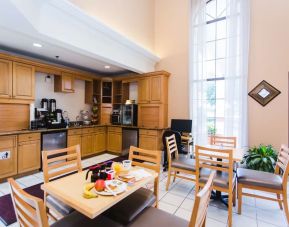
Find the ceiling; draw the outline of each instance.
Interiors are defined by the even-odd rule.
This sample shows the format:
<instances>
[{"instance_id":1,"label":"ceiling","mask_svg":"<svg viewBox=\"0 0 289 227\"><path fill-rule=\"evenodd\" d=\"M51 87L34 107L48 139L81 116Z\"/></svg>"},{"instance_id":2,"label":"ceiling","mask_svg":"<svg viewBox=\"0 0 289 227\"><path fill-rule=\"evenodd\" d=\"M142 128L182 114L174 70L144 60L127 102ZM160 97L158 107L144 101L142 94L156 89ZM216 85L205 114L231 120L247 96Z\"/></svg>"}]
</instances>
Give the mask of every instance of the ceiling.
<instances>
[{"instance_id":1,"label":"ceiling","mask_svg":"<svg viewBox=\"0 0 289 227\"><path fill-rule=\"evenodd\" d=\"M38 6L33 8L32 0L26 0L24 6L22 0L6 0L0 2L0 49L7 51L48 61L93 72L105 74L122 74L130 71L139 72L145 72L147 67L149 71L153 67L157 60L156 56L150 56L146 51L134 46L137 45L121 37L109 28L101 27L99 35L95 29L89 31L88 23L100 27L99 22L89 17L75 7L62 0L55 1L37 0ZM58 11L62 6L65 10L70 9L70 14L74 13L73 18L79 17L79 21L84 23L77 23L70 18L68 13L65 21L61 18L57 21ZM65 24L60 24L65 22L72 26L65 31ZM131 63L130 59L125 57L126 53L132 56ZM43 47L35 47L33 43L39 43ZM52 20L47 24L50 15L56 20ZM43 13L34 11L41 8ZM50 14L45 17L45 13L50 10ZM91 48L87 44L91 42ZM120 45L124 39L123 46ZM27 7L30 1L31 6ZM83 19L87 19L86 24ZM53 30L48 30L53 26ZM137 58L139 58L139 62L136 62ZM116 38L112 39L113 34ZM52 3L49 6L47 2ZM71 30L77 28L74 32ZM119 43L115 44L118 39ZM106 35L104 31L108 31ZM84 42L80 42L82 38ZM91 31L95 32L92 35ZM46 7L45 11L42 9Z\"/></svg>"}]
</instances>

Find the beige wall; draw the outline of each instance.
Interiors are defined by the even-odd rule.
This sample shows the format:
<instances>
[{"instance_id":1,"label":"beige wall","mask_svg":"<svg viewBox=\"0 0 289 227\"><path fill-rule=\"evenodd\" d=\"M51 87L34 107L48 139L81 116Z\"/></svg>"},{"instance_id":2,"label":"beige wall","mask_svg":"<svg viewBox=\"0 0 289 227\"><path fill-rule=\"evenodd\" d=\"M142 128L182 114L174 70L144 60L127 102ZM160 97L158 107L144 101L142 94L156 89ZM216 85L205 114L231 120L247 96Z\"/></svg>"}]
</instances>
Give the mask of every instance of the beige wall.
<instances>
[{"instance_id":1,"label":"beige wall","mask_svg":"<svg viewBox=\"0 0 289 227\"><path fill-rule=\"evenodd\" d=\"M155 11L155 47L156 53L162 58L155 69L160 70L166 70L172 74L169 80L169 123L171 118L189 118L189 98L188 96L189 92L188 88L189 62L189 26L190 0L156 0Z\"/></svg>"},{"instance_id":2,"label":"beige wall","mask_svg":"<svg viewBox=\"0 0 289 227\"><path fill-rule=\"evenodd\" d=\"M154 0L69 0L87 13L91 16L95 17L99 20L113 29L126 36L133 41L137 43L147 49L154 51Z\"/></svg>"},{"instance_id":3,"label":"beige wall","mask_svg":"<svg viewBox=\"0 0 289 227\"><path fill-rule=\"evenodd\" d=\"M249 113L249 142L252 146L261 143L268 144L272 144L277 148L283 143L288 143L288 82L289 60L289 1L279 0L275 1L269 0L252 0L251 19L251 37L249 75L248 87L250 91L255 86L262 80L265 80L281 91L281 94L265 107L263 107L250 98L248 103Z\"/></svg>"}]
</instances>

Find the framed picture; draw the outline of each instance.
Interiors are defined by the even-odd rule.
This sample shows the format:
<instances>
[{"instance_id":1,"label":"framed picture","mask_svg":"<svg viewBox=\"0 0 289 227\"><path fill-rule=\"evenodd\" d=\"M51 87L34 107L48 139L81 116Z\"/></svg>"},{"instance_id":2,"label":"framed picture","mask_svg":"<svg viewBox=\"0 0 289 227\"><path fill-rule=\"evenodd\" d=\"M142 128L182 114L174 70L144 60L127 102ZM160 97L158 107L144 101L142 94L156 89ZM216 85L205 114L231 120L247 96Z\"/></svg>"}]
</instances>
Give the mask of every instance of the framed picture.
<instances>
[{"instance_id":1,"label":"framed picture","mask_svg":"<svg viewBox=\"0 0 289 227\"><path fill-rule=\"evenodd\" d=\"M265 106L276 97L281 93L279 90L264 80L263 80L253 89L250 91L248 95L258 102L260 104L263 106Z\"/></svg>"}]
</instances>

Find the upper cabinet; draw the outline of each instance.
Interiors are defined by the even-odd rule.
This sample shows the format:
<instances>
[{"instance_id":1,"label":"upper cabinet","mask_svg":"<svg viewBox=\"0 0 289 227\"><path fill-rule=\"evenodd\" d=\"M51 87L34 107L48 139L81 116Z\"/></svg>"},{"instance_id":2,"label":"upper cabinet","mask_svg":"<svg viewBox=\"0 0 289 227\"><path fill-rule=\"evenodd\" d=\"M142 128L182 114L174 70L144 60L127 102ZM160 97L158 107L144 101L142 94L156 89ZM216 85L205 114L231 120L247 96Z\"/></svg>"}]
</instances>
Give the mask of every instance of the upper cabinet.
<instances>
[{"instance_id":1,"label":"upper cabinet","mask_svg":"<svg viewBox=\"0 0 289 227\"><path fill-rule=\"evenodd\" d=\"M5 59L0 59L0 78L1 76L0 85L0 98L8 98L12 97L12 61L4 60Z\"/></svg>"},{"instance_id":2,"label":"upper cabinet","mask_svg":"<svg viewBox=\"0 0 289 227\"><path fill-rule=\"evenodd\" d=\"M34 66L29 65L21 63L13 62L13 98L20 99L29 99L33 100L35 97L35 71Z\"/></svg>"},{"instance_id":3,"label":"upper cabinet","mask_svg":"<svg viewBox=\"0 0 289 227\"><path fill-rule=\"evenodd\" d=\"M28 100L33 100L35 97L35 71L34 66L16 62L9 61L9 60L0 59L0 78L1 76L0 85L0 98Z\"/></svg>"},{"instance_id":4,"label":"upper cabinet","mask_svg":"<svg viewBox=\"0 0 289 227\"><path fill-rule=\"evenodd\" d=\"M70 93L74 93L74 75L70 73L62 72L61 76L57 75L55 75L54 80L54 91L57 92Z\"/></svg>"},{"instance_id":5,"label":"upper cabinet","mask_svg":"<svg viewBox=\"0 0 289 227\"><path fill-rule=\"evenodd\" d=\"M169 76L160 74L158 75L147 76L139 79L138 84L138 103L142 104L146 104L150 103L152 104L156 103L163 104L167 104L167 99L168 81L168 77Z\"/></svg>"}]
</instances>

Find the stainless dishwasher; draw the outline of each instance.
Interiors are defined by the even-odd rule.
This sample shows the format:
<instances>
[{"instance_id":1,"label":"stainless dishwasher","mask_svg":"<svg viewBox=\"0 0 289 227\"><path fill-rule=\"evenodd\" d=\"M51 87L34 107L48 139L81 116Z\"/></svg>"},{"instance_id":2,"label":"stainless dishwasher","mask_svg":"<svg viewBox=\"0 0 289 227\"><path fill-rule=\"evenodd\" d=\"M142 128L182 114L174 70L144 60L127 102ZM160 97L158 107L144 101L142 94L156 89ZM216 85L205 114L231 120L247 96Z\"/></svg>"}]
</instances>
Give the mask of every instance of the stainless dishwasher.
<instances>
[{"instance_id":1,"label":"stainless dishwasher","mask_svg":"<svg viewBox=\"0 0 289 227\"><path fill-rule=\"evenodd\" d=\"M122 130L122 155L125 155L129 153L129 150L130 146L134 146L138 147L138 129L134 128L127 128L123 127Z\"/></svg>"}]
</instances>

